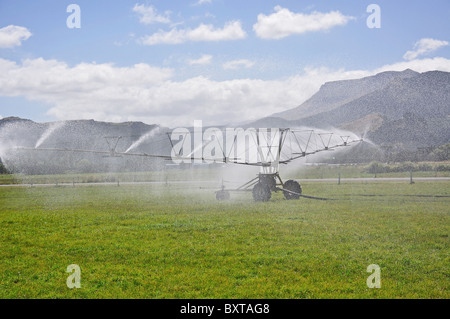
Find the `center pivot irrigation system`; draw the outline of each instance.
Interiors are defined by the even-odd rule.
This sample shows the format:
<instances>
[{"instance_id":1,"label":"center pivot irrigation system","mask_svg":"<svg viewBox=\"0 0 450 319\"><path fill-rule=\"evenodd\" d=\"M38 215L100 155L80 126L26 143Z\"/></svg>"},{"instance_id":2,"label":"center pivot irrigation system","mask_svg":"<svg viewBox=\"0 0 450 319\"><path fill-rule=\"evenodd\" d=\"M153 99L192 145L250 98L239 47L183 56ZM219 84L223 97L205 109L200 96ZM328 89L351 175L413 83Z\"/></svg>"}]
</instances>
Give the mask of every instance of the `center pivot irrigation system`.
<instances>
[{"instance_id":1,"label":"center pivot irrigation system","mask_svg":"<svg viewBox=\"0 0 450 319\"><path fill-rule=\"evenodd\" d=\"M217 200L229 200L230 192L251 191L255 201L262 202L269 201L273 192L282 191L287 200L297 199L301 197L314 198L310 196L302 195L302 186L296 181L291 179L284 182L280 176L280 164L286 165L295 160L321 152L333 151L337 148L350 146L363 140L359 138L353 138L332 133L307 130L286 128L266 129L261 128L257 129L251 128L245 130L241 129L231 130L232 134L218 129L208 129L202 134L200 139L196 139L194 131L194 143L191 139L191 132L186 130L181 133L167 133L172 148L171 155L164 155L141 153L119 152L115 150L122 136L112 136L104 137L109 150L90 150L63 148L15 148L19 150L49 151L82 152L100 154L106 157L138 156L156 158L160 158L178 163L217 163L234 164L260 167L260 171L256 177L235 189L226 189L222 182L221 189L215 192ZM226 133L226 140L222 139Z\"/></svg>"},{"instance_id":2,"label":"center pivot irrigation system","mask_svg":"<svg viewBox=\"0 0 450 319\"><path fill-rule=\"evenodd\" d=\"M310 196L302 195L302 187L296 180L289 180L284 182L280 176L280 164L286 165L295 160L324 151L332 151L337 148L349 146L363 140L359 138L351 139L351 136L346 136L323 132L319 133L313 130L306 130L285 128L279 129L248 129L235 135L233 142L225 147L218 142L215 148L220 150L222 156L216 160L204 156L201 160L261 167L260 171L256 177L235 189L226 189L222 182L222 188L216 192L216 199L221 200L229 200L230 192L251 191L255 201L269 201L273 192L282 191L287 200L297 199L301 197L314 198ZM220 141L222 134L221 130L216 132L220 134L209 134L215 137L208 139L205 147L214 141ZM172 149L176 148L172 143Z\"/></svg>"}]
</instances>

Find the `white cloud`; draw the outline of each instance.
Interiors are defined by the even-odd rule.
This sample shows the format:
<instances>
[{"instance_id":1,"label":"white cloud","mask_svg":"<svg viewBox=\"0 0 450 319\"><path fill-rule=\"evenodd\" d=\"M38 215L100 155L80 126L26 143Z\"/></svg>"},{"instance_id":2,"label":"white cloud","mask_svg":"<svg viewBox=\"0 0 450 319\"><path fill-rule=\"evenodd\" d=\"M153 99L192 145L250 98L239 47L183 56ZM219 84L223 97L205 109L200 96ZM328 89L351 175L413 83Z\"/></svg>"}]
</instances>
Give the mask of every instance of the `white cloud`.
<instances>
[{"instance_id":1,"label":"white cloud","mask_svg":"<svg viewBox=\"0 0 450 319\"><path fill-rule=\"evenodd\" d=\"M149 36L146 36L140 39L140 43L145 45L168 44L178 44L190 41L196 42L207 41L221 41L242 39L246 37L246 33L242 28L240 21L230 21L221 29L216 29L211 25L202 24L194 29L181 29L179 30L175 28L169 31L160 31Z\"/></svg>"},{"instance_id":2,"label":"white cloud","mask_svg":"<svg viewBox=\"0 0 450 319\"><path fill-rule=\"evenodd\" d=\"M438 40L430 38L423 38L416 42L412 51L408 51L404 54L403 58L406 60L413 60L420 56L421 55L425 55L437 50L438 49L444 46L450 45L449 44L449 42L445 41Z\"/></svg>"},{"instance_id":3,"label":"white cloud","mask_svg":"<svg viewBox=\"0 0 450 319\"><path fill-rule=\"evenodd\" d=\"M297 13L292 12L288 9L277 6L274 8L275 12L269 15L259 14L257 23L252 27L258 37L265 39L279 39L287 37L294 34L300 34L308 32L313 32L325 30L328 30L336 26L344 25L354 17L345 16L338 11L332 11L328 13L314 12L309 14Z\"/></svg>"},{"instance_id":4,"label":"white cloud","mask_svg":"<svg viewBox=\"0 0 450 319\"><path fill-rule=\"evenodd\" d=\"M198 59L192 59L188 61L190 65L205 65L210 64L212 60L212 56L210 55L203 55Z\"/></svg>"},{"instance_id":5,"label":"white cloud","mask_svg":"<svg viewBox=\"0 0 450 319\"><path fill-rule=\"evenodd\" d=\"M159 14L158 13L156 8L150 5L151 6L146 6L143 4L140 5L136 4L135 5L132 10L138 14L139 16L139 21L144 24L161 23L170 23L170 11L166 11L163 15Z\"/></svg>"},{"instance_id":6,"label":"white cloud","mask_svg":"<svg viewBox=\"0 0 450 319\"><path fill-rule=\"evenodd\" d=\"M192 5L197 6L205 4L211 4L212 2L212 0L198 0L197 2Z\"/></svg>"},{"instance_id":7,"label":"white cloud","mask_svg":"<svg viewBox=\"0 0 450 319\"><path fill-rule=\"evenodd\" d=\"M401 62L383 66L373 70L351 70L320 68L307 68L300 74L286 78L273 80L247 79L237 79L225 81L217 81L200 76L177 81L173 80L176 72L171 69L153 67L147 64L138 64L128 67L117 67L111 64L82 63L71 67L61 61L41 59L25 60L21 63L0 58L0 96L23 96L30 100L40 101L51 105L48 114L59 120L74 119L92 119L117 122L128 121L142 121L150 124L155 123L171 127L184 126L191 126L194 120L203 120L205 125L217 125L254 120L295 107L311 97L325 82L363 77L389 70L401 71L408 68L421 72L432 70L450 71L450 60L443 58L426 59Z\"/></svg>"},{"instance_id":8,"label":"white cloud","mask_svg":"<svg viewBox=\"0 0 450 319\"><path fill-rule=\"evenodd\" d=\"M237 60L229 61L223 64L223 68L226 70L230 69L233 70L243 67L246 68L251 68L254 64L254 62L246 59L239 59L241 60Z\"/></svg>"},{"instance_id":9,"label":"white cloud","mask_svg":"<svg viewBox=\"0 0 450 319\"><path fill-rule=\"evenodd\" d=\"M16 46L20 46L22 42L28 39L32 34L27 28L20 26L9 25L0 29L0 48L11 48Z\"/></svg>"},{"instance_id":10,"label":"white cloud","mask_svg":"<svg viewBox=\"0 0 450 319\"><path fill-rule=\"evenodd\" d=\"M450 60L445 58L439 57L434 58L418 59L409 61L394 63L395 64L386 65L376 69L375 72L376 73L387 71L402 71L406 69L411 69L418 72L424 72L436 70L450 72Z\"/></svg>"}]
</instances>

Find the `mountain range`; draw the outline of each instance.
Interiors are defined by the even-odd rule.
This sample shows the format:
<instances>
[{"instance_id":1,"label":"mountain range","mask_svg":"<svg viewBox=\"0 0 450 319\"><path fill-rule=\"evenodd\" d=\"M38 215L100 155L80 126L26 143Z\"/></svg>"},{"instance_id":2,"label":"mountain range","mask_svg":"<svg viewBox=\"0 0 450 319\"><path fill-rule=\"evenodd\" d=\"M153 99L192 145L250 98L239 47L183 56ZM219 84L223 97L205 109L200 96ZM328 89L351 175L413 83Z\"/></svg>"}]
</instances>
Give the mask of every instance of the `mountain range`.
<instances>
[{"instance_id":1,"label":"mountain range","mask_svg":"<svg viewBox=\"0 0 450 319\"><path fill-rule=\"evenodd\" d=\"M294 108L257 121L249 124L249 126L266 127L295 127L302 126L324 128L334 127L351 131L372 141L377 144L400 144L406 149L414 149L419 147L438 146L450 142L450 72L434 71L419 73L408 69L401 72L385 72L360 79L329 82L325 83L316 94L302 104Z\"/></svg>"},{"instance_id":2,"label":"mountain range","mask_svg":"<svg viewBox=\"0 0 450 319\"><path fill-rule=\"evenodd\" d=\"M140 122L130 122L118 123L102 122L91 120L76 120L56 122L40 123L16 117L9 117L0 120L0 160L6 162L8 169L15 172L23 172L29 174L47 174L71 172L124 171L145 170L163 168L166 162L157 158L139 158L132 156L128 156L120 158L110 157L105 154L99 154L83 152L16 150L17 147L22 148L87 150L94 151L108 152L112 150L119 152L162 154L170 154L170 145L166 133L169 129L154 125L150 125ZM159 133L157 138L152 133L153 131Z\"/></svg>"}]
</instances>

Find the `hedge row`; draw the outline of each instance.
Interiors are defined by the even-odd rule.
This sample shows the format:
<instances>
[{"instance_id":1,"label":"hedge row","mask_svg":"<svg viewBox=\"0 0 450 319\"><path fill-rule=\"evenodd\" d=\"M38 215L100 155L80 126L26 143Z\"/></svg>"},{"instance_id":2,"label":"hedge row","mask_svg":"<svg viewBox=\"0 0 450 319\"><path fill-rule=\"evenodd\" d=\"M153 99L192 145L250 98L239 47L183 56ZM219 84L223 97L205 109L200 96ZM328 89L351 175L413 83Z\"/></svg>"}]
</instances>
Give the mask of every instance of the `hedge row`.
<instances>
[{"instance_id":1,"label":"hedge row","mask_svg":"<svg viewBox=\"0 0 450 319\"><path fill-rule=\"evenodd\" d=\"M365 171L370 174L383 173L407 172L430 171L450 171L450 164L438 164L418 163L406 162L394 165L384 164L376 161L371 163L366 167Z\"/></svg>"}]
</instances>

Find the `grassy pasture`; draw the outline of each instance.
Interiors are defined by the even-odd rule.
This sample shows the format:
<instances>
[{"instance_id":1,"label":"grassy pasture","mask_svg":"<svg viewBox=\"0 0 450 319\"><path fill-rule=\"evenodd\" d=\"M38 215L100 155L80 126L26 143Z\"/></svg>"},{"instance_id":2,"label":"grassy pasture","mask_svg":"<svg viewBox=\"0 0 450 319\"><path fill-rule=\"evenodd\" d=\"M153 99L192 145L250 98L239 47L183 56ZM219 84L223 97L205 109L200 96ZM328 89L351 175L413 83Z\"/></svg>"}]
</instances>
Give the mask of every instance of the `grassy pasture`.
<instances>
[{"instance_id":1,"label":"grassy pasture","mask_svg":"<svg viewBox=\"0 0 450 319\"><path fill-rule=\"evenodd\" d=\"M197 185L188 188L184 185L108 185L28 187L0 187L0 298L449 298L449 264L450 198L429 196L449 196L449 181L419 182L411 185L407 182L348 182L342 183L304 182L304 194L337 199L326 201L303 199L287 202L279 192L267 203L253 203L250 194L232 194L232 202L216 202L212 190L199 190ZM369 289L366 284L367 268L371 263L381 266L381 289ZM71 263L81 266L81 289L68 289L66 269Z\"/></svg>"}]
</instances>

